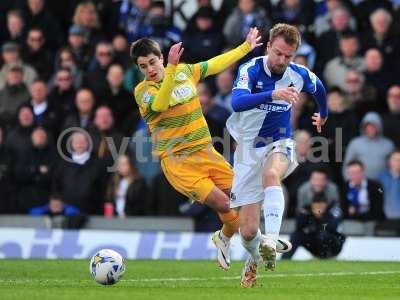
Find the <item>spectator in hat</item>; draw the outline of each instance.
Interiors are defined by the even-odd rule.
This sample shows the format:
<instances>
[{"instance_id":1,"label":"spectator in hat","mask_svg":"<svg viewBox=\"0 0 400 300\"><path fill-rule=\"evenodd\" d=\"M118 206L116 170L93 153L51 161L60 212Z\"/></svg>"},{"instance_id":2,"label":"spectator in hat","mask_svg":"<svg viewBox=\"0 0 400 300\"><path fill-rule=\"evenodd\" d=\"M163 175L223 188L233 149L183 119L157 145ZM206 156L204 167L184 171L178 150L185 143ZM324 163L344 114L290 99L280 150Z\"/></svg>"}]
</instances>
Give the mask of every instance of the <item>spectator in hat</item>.
<instances>
[{"instance_id":1,"label":"spectator in hat","mask_svg":"<svg viewBox=\"0 0 400 300\"><path fill-rule=\"evenodd\" d=\"M364 167L366 177L376 180L381 172L384 170L387 157L395 147L392 141L383 136L382 119L376 112L368 112L362 120L360 128L361 135L352 139L347 147L344 162L345 167L349 161L356 160L361 161ZM343 171L345 174L345 169Z\"/></svg>"},{"instance_id":2,"label":"spectator in hat","mask_svg":"<svg viewBox=\"0 0 400 300\"><path fill-rule=\"evenodd\" d=\"M71 51L76 59L78 66L82 69L86 69L90 61L90 51L89 46L87 42L87 31L84 27L77 25L72 25L69 29L68 42L68 46Z\"/></svg>"},{"instance_id":3,"label":"spectator in hat","mask_svg":"<svg viewBox=\"0 0 400 300\"><path fill-rule=\"evenodd\" d=\"M0 90L0 120L10 125L16 120L16 115L18 107L23 103L29 100L30 96L28 89L22 80L23 78L22 69L20 65L16 64L14 65L10 65L7 75L6 84L4 88Z\"/></svg>"},{"instance_id":4,"label":"spectator in hat","mask_svg":"<svg viewBox=\"0 0 400 300\"><path fill-rule=\"evenodd\" d=\"M8 42L3 44L1 50L2 48L2 57L4 62L3 66L0 71L0 89L4 88L8 71L11 65L19 64L22 69L23 78L23 82L29 87L37 77L37 72L30 65L26 64L21 60L19 47L16 43L12 42Z\"/></svg>"}]
</instances>

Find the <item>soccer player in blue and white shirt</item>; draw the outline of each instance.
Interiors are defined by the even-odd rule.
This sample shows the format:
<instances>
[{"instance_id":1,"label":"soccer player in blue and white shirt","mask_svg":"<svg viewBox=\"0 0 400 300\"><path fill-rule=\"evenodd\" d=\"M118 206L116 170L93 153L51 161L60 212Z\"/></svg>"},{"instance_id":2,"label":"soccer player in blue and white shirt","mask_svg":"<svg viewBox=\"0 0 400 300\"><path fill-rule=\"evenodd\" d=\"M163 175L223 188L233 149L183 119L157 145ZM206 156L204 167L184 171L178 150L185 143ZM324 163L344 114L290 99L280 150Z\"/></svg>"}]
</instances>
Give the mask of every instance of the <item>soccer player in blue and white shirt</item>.
<instances>
[{"instance_id":1,"label":"soccer player in blue and white shirt","mask_svg":"<svg viewBox=\"0 0 400 300\"><path fill-rule=\"evenodd\" d=\"M270 37L267 47L267 55L255 58L241 66L232 93L232 105L234 112L227 122L227 128L238 144L235 152L234 161L234 176L231 197L231 208L239 208L240 222L240 232L242 243L250 254L242 273L241 285L245 287L253 287L256 281L257 264L261 259L265 265L266 269L274 270L276 262L276 251L284 207L284 197L281 185L281 180L290 174L297 166L290 122L292 105L298 101L300 92L307 92L313 96L319 107L319 113L314 113L312 119L319 133L326 121L328 113L327 109L325 88L319 78L305 67L291 62L300 44L301 37L297 28L286 24L277 24L270 31ZM260 228L260 215L263 206L265 221L265 235L261 235Z\"/></svg>"}]
</instances>

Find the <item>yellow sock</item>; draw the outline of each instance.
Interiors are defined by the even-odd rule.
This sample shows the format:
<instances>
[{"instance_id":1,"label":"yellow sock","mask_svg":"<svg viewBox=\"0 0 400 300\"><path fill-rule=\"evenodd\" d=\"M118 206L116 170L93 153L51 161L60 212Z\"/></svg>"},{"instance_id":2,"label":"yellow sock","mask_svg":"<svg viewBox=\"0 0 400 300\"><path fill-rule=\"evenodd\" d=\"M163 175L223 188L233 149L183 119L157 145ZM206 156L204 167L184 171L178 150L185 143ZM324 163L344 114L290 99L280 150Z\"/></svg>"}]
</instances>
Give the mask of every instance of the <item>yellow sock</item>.
<instances>
[{"instance_id":1,"label":"yellow sock","mask_svg":"<svg viewBox=\"0 0 400 300\"><path fill-rule=\"evenodd\" d=\"M223 213L225 214L218 213L219 217L223 224L222 228L222 232L225 236L229 238L233 236L238 230L240 225L238 212L232 209L227 213Z\"/></svg>"}]
</instances>

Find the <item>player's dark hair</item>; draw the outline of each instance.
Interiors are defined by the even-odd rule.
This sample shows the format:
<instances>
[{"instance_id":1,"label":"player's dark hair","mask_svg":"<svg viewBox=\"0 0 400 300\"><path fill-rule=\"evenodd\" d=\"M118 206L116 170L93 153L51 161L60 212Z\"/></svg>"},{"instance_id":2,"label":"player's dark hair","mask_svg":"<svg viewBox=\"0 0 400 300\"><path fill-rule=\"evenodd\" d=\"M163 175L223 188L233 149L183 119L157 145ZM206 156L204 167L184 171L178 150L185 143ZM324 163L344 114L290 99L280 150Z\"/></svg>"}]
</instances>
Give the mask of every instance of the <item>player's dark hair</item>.
<instances>
[{"instance_id":1,"label":"player's dark hair","mask_svg":"<svg viewBox=\"0 0 400 300\"><path fill-rule=\"evenodd\" d=\"M143 38L138 40L133 43L132 44L130 48L130 55L136 65L138 57L143 56L145 57L151 54L153 54L157 56L158 57L162 57L162 53L160 47L158 43L148 38Z\"/></svg>"},{"instance_id":2,"label":"player's dark hair","mask_svg":"<svg viewBox=\"0 0 400 300\"><path fill-rule=\"evenodd\" d=\"M349 166L357 165L361 167L363 170L364 168L364 164L359 160L355 160L357 159L349 161L346 165L346 167L351 167Z\"/></svg>"},{"instance_id":3,"label":"player's dark hair","mask_svg":"<svg viewBox=\"0 0 400 300\"><path fill-rule=\"evenodd\" d=\"M281 23L277 23L279 24L274 25L272 29L270 30L269 35L269 41L272 43L276 38L281 37L283 38L286 43L290 45L295 45L297 49L300 46L301 42L301 35L298 29L294 26L287 24Z\"/></svg>"}]
</instances>

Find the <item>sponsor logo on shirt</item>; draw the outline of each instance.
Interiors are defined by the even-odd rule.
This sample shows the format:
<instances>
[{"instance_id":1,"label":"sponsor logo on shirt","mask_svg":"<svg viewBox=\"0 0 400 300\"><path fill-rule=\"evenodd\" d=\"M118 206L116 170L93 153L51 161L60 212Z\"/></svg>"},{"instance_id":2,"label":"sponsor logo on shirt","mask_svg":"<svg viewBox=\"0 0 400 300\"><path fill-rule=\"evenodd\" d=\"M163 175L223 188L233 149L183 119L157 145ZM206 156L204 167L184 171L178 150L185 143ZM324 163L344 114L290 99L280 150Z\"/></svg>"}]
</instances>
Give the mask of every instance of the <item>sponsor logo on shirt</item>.
<instances>
[{"instance_id":1,"label":"sponsor logo on shirt","mask_svg":"<svg viewBox=\"0 0 400 300\"><path fill-rule=\"evenodd\" d=\"M289 105L281 105L271 104L267 103L269 104L263 104L259 105L259 109L268 111L269 112L285 112L290 110L291 108L291 106Z\"/></svg>"}]
</instances>

